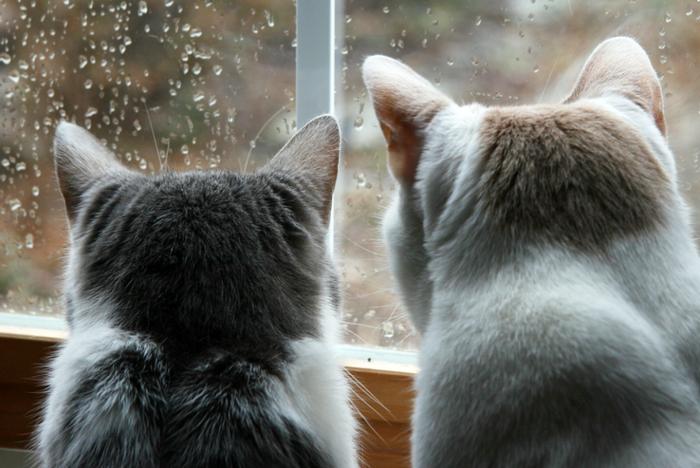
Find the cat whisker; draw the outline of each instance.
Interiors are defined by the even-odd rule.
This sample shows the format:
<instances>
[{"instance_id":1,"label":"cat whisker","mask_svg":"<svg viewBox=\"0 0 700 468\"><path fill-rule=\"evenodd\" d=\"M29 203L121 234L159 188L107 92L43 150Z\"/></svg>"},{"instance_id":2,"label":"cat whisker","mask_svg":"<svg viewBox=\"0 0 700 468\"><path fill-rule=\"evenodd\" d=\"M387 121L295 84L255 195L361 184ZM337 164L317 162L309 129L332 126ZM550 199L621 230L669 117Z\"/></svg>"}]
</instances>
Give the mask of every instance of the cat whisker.
<instances>
[{"instance_id":1,"label":"cat whisker","mask_svg":"<svg viewBox=\"0 0 700 468\"><path fill-rule=\"evenodd\" d=\"M388 414L393 417L393 413L369 390L361 381L354 376L350 374L350 379L374 402L380 406ZM380 415L384 421L386 419Z\"/></svg>"},{"instance_id":2,"label":"cat whisker","mask_svg":"<svg viewBox=\"0 0 700 468\"><path fill-rule=\"evenodd\" d=\"M349 236L345 235L344 234L344 239L349 242L349 243L362 250L373 255L377 255L378 256L382 254L367 248L356 242L352 240Z\"/></svg>"},{"instance_id":3,"label":"cat whisker","mask_svg":"<svg viewBox=\"0 0 700 468\"><path fill-rule=\"evenodd\" d=\"M146 111L147 118L151 132L152 137L154 145L158 159L160 168L162 171L163 167L161 157L152 121L149 108L144 98L142 102Z\"/></svg>"},{"instance_id":4,"label":"cat whisker","mask_svg":"<svg viewBox=\"0 0 700 468\"><path fill-rule=\"evenodd\" d=\"M241 172L247 172L248 165L252 156L253 151L259 138L267 127L277 116L283 112L288 110L287 106L283 106L272 114L262 125L259 130L251 141L251 144L245 160L241 168Z\"/></svg>"}]
</instances>

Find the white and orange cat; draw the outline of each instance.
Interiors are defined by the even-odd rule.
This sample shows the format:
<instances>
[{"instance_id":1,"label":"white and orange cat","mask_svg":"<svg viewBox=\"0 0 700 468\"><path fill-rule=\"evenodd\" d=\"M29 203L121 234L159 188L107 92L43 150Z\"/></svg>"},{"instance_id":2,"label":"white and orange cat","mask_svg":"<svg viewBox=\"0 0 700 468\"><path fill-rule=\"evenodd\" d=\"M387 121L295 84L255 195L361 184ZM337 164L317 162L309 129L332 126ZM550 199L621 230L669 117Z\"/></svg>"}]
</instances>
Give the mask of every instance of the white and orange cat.
<instances>
[{"instance_id":1,"label":"white and orange cat","mask_svg":"<svg viewBox=\"0 0 700 468\"><path fill-rule=\"evenodd\" d=\"M631 38L613 38L602 43L587 61L571 95L560 104L488 108L479 104L459 106L402 63L380 55L367 58L362 71L389 149L389 166L400 187L385 220L385 237L402 298L422 336L411 458L415 467L700 467L700 266L686 207L679 192L674 159L667 142L660 84L644 50Z\"/></svg>"}]
</instances>

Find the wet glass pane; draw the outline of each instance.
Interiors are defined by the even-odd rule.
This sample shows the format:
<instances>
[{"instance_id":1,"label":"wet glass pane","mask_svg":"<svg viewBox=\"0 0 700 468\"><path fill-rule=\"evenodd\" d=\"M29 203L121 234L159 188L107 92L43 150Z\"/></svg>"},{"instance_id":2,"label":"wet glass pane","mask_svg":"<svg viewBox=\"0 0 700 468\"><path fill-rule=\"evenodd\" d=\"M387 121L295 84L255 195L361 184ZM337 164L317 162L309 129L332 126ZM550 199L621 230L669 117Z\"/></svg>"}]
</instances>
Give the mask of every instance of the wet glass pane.
<instances>
[{"instance_id":1,"label":"wet glass pane","mask_svg":"<svg viewBox=\"0 0 700 468\"><path fill-rule=\"evenodd\" d=\"M460 103L476 101L493 106L557 101L566 95L588 53L604 38L616 35L635 36L648 52L664 86L670 143L676 155L683 190L692 207L700 210L700 142L697 129L700 124L700 89L696 79L700 72L700 3L694 1L623 0L603 1L552 0L396 1L345 0L341 34L342 79L339 94L343 114L346 144L346 163L337 229L342 239L343 274L346 282L345 314L346 336L351 343L407 348L416 347L417 338L393 291L381 241L380 218L395 186L386 169L384 143L361 81L360 66L367 55L380 53L403 60Z\"/></svg>"},{"instance_id":2,"label":"wet glass pane","mask_svg":"<svg viewBox=\"0 0 700 468\"><path fill-rule=\"evenodd\" d=\"M251 170L265 162L290 134L294 125L294 6L292 2L247 0L231 2L155 0L151 1L89 1L67 0L46 2L9 0L0 3L0 312L60 315L59 287L66 236L64 208L54 179L50 146L55 126L60 119L72 120L89 129L116 151L120 159L134 169L149 173L167 167L175 169L224 168Z\"/></svg>"}]
</instances>

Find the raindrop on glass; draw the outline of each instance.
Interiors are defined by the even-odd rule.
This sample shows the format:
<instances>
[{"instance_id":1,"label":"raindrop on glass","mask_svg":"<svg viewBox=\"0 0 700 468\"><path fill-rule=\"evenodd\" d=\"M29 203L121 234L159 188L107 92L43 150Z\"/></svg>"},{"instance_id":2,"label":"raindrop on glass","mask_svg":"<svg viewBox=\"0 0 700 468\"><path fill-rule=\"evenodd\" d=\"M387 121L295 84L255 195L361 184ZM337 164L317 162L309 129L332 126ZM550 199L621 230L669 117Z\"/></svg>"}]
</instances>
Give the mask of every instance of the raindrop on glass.
<instances>
[{"instance_id":1,"label":"raindrop on glass","mask_svg":"<svg viewBox=\"0 0 700 468\"><path fill-rule=\"evenodd\" d=\"M138 4L138 15L140 16L144 15L148 13L148 7L147 3L143 0L140 0Z\"/></svg>"},{"instance_id":2,"label":"raindrop on glass","mask_svg":"<svg viewBox=\"0 0 700 468\"><path fill-rule=\"evenodd\" d=\"M353 125L356 130L361 130L363 126L364 122L364 120L362 116L357 116L354 120Z\"/></svg>"},{"instance_id":3,"label":"raindrop on glass","mask_svg":"<svg viewBox=\"0 0 700 468\"><path fill-rule=\"evenodd\" d=\"M386 322L382 322L381 327L382 333L384 338L389 339L393 338L395 332L393 323L389 321L384 321Z\"/></svg>"}]
</instances>

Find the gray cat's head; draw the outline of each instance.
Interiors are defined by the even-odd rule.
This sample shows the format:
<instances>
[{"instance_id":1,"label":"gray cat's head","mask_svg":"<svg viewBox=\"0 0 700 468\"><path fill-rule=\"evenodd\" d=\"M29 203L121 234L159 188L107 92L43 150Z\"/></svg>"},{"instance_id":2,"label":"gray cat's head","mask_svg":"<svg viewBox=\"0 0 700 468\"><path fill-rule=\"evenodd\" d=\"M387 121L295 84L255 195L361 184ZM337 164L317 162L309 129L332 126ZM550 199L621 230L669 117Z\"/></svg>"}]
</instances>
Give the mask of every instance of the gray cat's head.
<instances>
[{"instance_id":1,"label":"gray cat's head","mask_svg":"<svg viewBox=\"0 0 700 468\"><path fill-rule=\"evenodd\" d=\"M388 146L390 171L399 184L397 197L385 220L385 233L393 269L409 310L425 309L430 304L431 280L448 284L455 279L484 275L525 252L554 246L584 254L604 252L611 242L657 229L668 221L669 213L682 206L677 194L675 164L665 140L666 129L660 84L644 50L630 38L613 38L602 43L588 59L570 96L561 103L513 107L487 107L477 104L459 106L407 66L384 56L368 57L362 73Z\"/></svg>"},{"instance_id":2,"label":"gray cat's head","mask_svg":"<svg viewBox=\"0 0 700 468\"><path fill-rule=\"evenodd\" d=\"M229 172L168 172L149 176L126 169L95 137L76 125L62 122L57 129L54 149L57 173L70 224L71 248L65 289L70 322L105 321L126 330L147 334L183 351L193 347L234 345L243 353L283 354L285 341L322 334L322 309L338 307L337 280L327 253L326 238L339 155L339 128L332 116L321 116L303 127L266 166L252 175Z\"/></svg>"}]
</instances>

